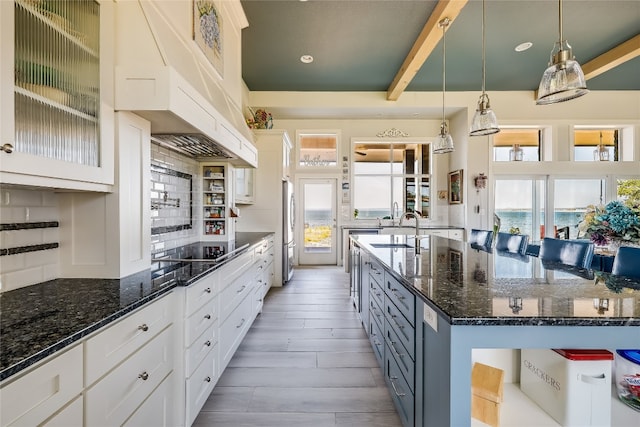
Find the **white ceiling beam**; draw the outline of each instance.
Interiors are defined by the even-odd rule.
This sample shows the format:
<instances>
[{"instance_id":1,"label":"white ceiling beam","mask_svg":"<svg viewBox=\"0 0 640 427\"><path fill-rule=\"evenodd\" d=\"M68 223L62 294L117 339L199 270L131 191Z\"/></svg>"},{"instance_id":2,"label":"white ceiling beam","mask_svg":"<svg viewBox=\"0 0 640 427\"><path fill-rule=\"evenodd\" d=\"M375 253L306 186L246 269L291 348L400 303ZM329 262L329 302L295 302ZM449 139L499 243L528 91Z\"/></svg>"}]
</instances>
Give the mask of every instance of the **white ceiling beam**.
<instances>
[{"instance_id":1,"label":"white ceiling beam","mask_svg":"<svg viewBox=\"0 0 640 427\"><path fill-rule=\"evenodd\" d=\"M387 91L387 100L396 101L410 83L442 37L442 31L437 24L444 18L448 18L453 22L469 0L440 0L434 9L403 63L400 69L393 80Z\"/></svg>"}]
</instances>

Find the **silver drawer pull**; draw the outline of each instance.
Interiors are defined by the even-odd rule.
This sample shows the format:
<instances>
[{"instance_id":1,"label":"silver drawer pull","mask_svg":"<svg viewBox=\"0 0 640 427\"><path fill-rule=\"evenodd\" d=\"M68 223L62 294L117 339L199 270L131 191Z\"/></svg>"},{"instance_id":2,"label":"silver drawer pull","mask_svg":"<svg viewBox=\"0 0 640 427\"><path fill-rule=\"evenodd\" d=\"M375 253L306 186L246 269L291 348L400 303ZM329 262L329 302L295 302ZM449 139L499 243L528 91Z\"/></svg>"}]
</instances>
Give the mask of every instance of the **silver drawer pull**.
<instances>
[{"instance_id":1,"label":"silver drawer pull","mask_svg":"<svg viewBox=\"0 0 640 427\"><path fill-rule=\"evenodd\" d=\"M400 300L406 299L405 298L405 297L398 293L398 289L394 289L396 288L392 289L392 293Z\"/></svg>"},{"instance_id":2,"label":"silver drawer pull","mask_svg":"<svg viewBox=\"0 0 640 427\"><path fill-rule=\"evenodd\" d=\"M237 292L237 293L241 293L246 287L246 285L243 285Z\"/></svg>"},{"instance_id":3,"label":"silver drawer pull","mask_svg":"<svg viewBox=\"0 0 640 427\"><path fill-rule=\"evenodd\" d=\"M204 319L208 319L207 320L211 319L211 315L210 314L206 314L205 316L204 314Z\"/></svg>"},{"instance_id":4,"label":"silver drawer pull","mask_svg":"<svg viewBox=\"0 0 640 427\"><path fill-rule=\"evenodd\" d=\"M242 318L240 324L235 327L238 328L239 328L245 323L246 319L244 318Z\"/></svg>"},{"instance_id":5,"label":"silver drawer pull","mask_svg":"<svg viewBox=\"0 0 640 427\"><path fill-rule=\"evenodd\" d=\"M146 371L138 375L138 378L144 380L142 381L146 381L149 377L148 373Z\"/></svg>"},{"instance_id":6,"label":"silver drawer pull","mask_svg":"<svg viewBox=\"0 0 640 427\"><path fill-rule=\"evenodd\" d=\"M383 345L382 344L382 343L376 340L374 340L374 344L377 346Z\"/></svg>"},{"instance_id":7,"label":"silver drawer pull","mask_svg":"<svg viewBox=\"0 0 640 427\"><path fill-rule=\"evenodd\" d=\"M211 377L207 376L204 380L206 382L211 382Z\"/></svg>"},{"instance_id":8,"label":"silver drawer pull","mask_svg":"<svg viewBox=\"0 0 640 427\"><path fill-rule=\"evenodd\" d=\"M393 379L397 379L397 377L391 377L391 384L395 394L399 397L401 398L405 396L407 394L405 393L399 393L396 387L394 381L393 383Z\"/></svg>"},{"instance_id":9,"label":"silver drawer pull","mask_svg":"<svg viewBox=\"0 0 640 427\"><path fill-rule=\"evenodd\" d=\"M147 324L141 324L143 325L139 325L137 329L142 331L144 332L148 331L149 327L148 328Z\"/></svg>"},{"instance_id":10,"label":"silver drawer pull","mask_svg":"<svg viewBox=\"0 0 640 427\"><path fill-rule=\"evenodd\" d=\"M204 289L204 292L207 293L211 293L211 288L207 287L209 288Z\"/></svg>"},{"instance_id":11,"label":"silver drawer pull","mask_svg":"<svg viewBox=\"0 0 640 427\"><path fill-rule=\"evenodd\" d=\"M208 340L203 344L208 347L211 346L211 342L212 341Z\"/></svg>"}]
</instances>

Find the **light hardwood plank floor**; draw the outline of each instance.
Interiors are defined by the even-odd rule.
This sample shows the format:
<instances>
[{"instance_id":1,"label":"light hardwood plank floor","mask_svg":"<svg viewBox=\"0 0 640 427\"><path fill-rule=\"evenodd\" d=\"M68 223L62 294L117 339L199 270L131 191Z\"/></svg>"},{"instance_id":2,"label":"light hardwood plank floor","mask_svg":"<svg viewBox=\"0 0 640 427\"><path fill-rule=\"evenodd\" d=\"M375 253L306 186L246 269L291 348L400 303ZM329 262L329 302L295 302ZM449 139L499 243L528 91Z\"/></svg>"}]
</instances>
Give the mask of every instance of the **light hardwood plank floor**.
<instances>
[{"instance_id":1,"label":"light hardwood plank floor","mask_svg":"<svg viewBox=\"0 0 640 427\"><path fill-rule=\"evenodd\" d=\"M265 299L263 310L254 323L194 423L198 427L236 427L293 426L316 427L325 426L400 427L401 423L397 414L368 340L357 317L349 296L349 275L340 267L297 267L292 281L283 287L272 288Z\"/></svg>"}]
</instances>

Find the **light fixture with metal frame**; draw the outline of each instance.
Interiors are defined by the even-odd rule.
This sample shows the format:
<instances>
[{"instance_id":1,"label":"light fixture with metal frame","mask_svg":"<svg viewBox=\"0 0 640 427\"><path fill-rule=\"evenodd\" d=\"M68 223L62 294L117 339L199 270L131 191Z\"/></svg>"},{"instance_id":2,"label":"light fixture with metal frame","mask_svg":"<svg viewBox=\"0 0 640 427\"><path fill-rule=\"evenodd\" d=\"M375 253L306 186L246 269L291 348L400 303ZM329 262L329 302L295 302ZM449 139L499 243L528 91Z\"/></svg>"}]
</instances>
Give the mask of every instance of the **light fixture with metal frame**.
<instances>
[{"instance_id":1,"label":"light fixture with metal frame","mask_svg":"<svg viewBox=\"0 0 640 427\"><path fill-rule=\"evenodd\" d=\"M562 0L559 0L559 40L555 43L551 53L550 62L542 77L538 90L538 97L536 101L536 105L547 105L567 101L584 95L589 92L586 86L586 82L583 71L573 55L571 47L566 40L563 39L562 14Z\"/></svg>"},{"instance_id":2,"label":"light fixture with metal frame","mask_svg":"<svg viewBox=\"0 0 640 427\"><path fill-rule=\"evenodd\" d=\"M601 132L600 130L600 138L599 143L597 147L594 151L594 160L597 161L609 161L610 159L610 155L609 151L603 142L602 130Z\"/></svg>"},{"instance_id":3,"label":"light fixture with metal frame","mask_svg":"<svg viewBox=\"0 0 640 427\"><path fill-rule=\"evenodd\" d=\"M443 29L443 77L443 85L442 96L443 100L442 105L442 121L440 125L440 132L434 144L433 150L434 154L442 154L454 151L454 146L452 137L449 132L445 118L445 106L446 76L446 44L445 40L446 28L452 21L446 16L437 24Z\"/></svg>"},{"instance_id":4,"label":"light fixture with metal frame","mask_svg":"<svg viewBox=\"0 0 640 427\"><path fill-rule=\"evenodd\" d=\"M479 98L477 106L470 128L469 136L481 136L493 134L500 132L500 128L498 127L496 115L491 108L489 97L485 91L486 69L485 46L485 0L483 0L482 3L482 93Z\"/></svg>"}]
</instances>

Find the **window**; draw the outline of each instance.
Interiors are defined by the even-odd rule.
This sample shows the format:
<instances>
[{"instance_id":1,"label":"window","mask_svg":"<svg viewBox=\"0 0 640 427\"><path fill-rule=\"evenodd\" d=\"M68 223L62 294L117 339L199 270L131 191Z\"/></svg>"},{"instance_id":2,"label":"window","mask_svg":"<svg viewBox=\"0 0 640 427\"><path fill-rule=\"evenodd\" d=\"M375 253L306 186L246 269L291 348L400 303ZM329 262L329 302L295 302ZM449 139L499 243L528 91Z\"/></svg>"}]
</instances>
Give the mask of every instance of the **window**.
<instances>
[{"instance_id":1,"label":"window","mask_svg":"<svg viewBox=\"0 0 640 427\"><path fill-rule=\"evenodd\" d=\"M337 167L338 153L338 137L336 133L299 133L298 137L299 167Z\"/></svg>"},{"instance_id":2,"label":"window","mask_svg":"<svg viewBox=\"0 0 640 427\"><path fill-rule=\"evenodd\" d=\"M356 143L353 147L353 209L358 211L357 219L381 219L398 218L402 212L416 211L423 217L430 217L430 153L428 143L417 142L409 143L384 143L372 142L370 143Z\"/></svg>"},{"instance_id":3,"label":"window","mask_svg":"<svg viewBox=\"0 0 640 427\"><path fill-rule=\"evenodd\" d=\"M530 241L535 241L544 236L545 210L545 183L544 179L523 178L516 179L495 179L495 213L500 220L500 231L505 232L519 231L520 234L528 235Z\"/></svg>"},{"instance_id":4,"label":"window","mask_svg":"<svg viewBox=\"0 0 640 427\"><path fill-rule=\"evenodd\" d=\"M501 129L500 133L493 135L493 157L494 161L541 161L541 133L539 129Z\"/></svg>"},{"instance_id":5,"label":"window","mask_svg":"<svg viewBox=\"0 0 640 427\"><path fill-rule=\"evenodd\" d=\"M619 134L618 130L612 129L576 129L574 132L574 161L618 161L619 154Z\"/></svg>"},{"instance_id":6,"label":"window","mask_svg":"<svg viewBox=\"0 0 640 427\"><path fill-rule=\"evenodd\" d=\"M617 192L616 190L617 199L621 201L626 205L633 208L638 209L640 208L640 179L617 179L616 184Z\"/></svg>"}]
</instances>

